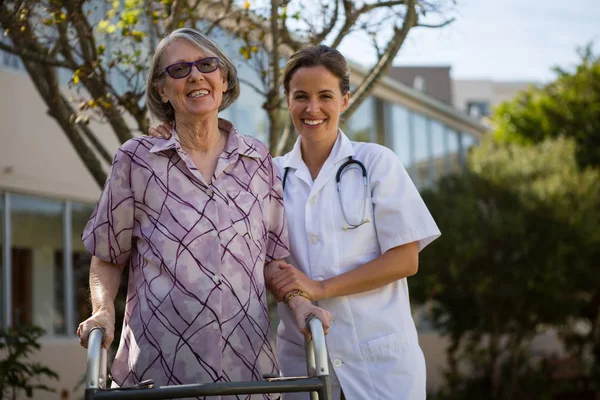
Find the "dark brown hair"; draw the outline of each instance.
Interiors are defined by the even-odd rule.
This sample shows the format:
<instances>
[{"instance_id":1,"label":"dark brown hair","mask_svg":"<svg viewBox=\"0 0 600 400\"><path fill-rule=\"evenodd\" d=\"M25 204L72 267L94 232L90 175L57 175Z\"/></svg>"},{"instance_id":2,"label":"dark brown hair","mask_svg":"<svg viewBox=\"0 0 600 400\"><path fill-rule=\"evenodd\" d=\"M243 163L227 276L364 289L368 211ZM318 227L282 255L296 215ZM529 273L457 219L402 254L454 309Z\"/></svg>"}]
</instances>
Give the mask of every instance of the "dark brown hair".
<instances>
[{"instance_id":1,"label":"dark brown hair","mask_svg":"<svg viewBox=\"0 0 600 400\"><path fill-rule=\"evenodd\" d=\"M283 83L286 95L288 94L290 82L293 76L298 69L305 67L312 67L323 66L339 79L340 89L343 96L350 91L350 86L349 77L350 71L347 62L343 55L337 50L325 45L317 45L305 48L292 55L288 61L283 72Z\"/></svg>"}]
</instances>

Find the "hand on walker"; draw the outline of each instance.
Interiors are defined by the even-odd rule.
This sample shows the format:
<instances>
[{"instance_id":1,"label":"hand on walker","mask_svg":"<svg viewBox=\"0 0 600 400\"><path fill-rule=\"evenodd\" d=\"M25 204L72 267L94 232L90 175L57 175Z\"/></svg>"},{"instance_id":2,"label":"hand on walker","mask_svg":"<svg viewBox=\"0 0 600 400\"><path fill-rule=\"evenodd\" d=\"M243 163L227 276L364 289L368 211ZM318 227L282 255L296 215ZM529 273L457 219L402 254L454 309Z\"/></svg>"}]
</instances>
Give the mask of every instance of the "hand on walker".
<instances>
[{"instance_id":1,"label":"hand on walker","mask_svg":"<svg viewBox=\"0 0 600 400\"><path fill-rule=\"evenodd\" d=\"M323 285L321 281L315 281L311 279L301 271L289 264L285 263L279 263L279 271L274 272L272 278L270 279L269 286L271 291L277 299L283 299L286 294L293 290L300 290L306 292L314 302L326 298Z\"/></svg>"},{"instance_id":2,"label":"hand on walker","mask_svg":"<svg viewBox=\"0 0 600 400\"><path fill-rule=\"evenodd\" d=\"M92 329L98 327L104 329L104 339L102 345L102 347L108 350L114 338L115 320L114 311L98 311L91 316L91 317L79 324L77 331L77 335L79 336L81 346L87 349L89 335Z\"/></svg>"},{"instance_id":3,"label":"hand on walker","mask_svg":"<svg viewBox=\"0 0 600 400\"><path fill-rule=\"evenodd\" d=\"M301 296L297 296L290 300L288 304L294 315L297 326L307 340L311 340L311 335L307 325L307 320L311 317L315 317L319 319L323 325L324 333L327 334L332 322L332 315L326 310L314 305L307 299Z\"/></svg>"},{"instance_id":4,"label":"hand on walker","mask_svg":"<svg viewBox=\"0 0 600 400\"><path fill-rule=\"evenodd\" d=\"M171 129L172 129L171 125L167 122L163 122L163 123L159 125L154 128L150 127L148 133L151 136L157 138L169 139L171 136Z\"/></svg>"}]
</instances>

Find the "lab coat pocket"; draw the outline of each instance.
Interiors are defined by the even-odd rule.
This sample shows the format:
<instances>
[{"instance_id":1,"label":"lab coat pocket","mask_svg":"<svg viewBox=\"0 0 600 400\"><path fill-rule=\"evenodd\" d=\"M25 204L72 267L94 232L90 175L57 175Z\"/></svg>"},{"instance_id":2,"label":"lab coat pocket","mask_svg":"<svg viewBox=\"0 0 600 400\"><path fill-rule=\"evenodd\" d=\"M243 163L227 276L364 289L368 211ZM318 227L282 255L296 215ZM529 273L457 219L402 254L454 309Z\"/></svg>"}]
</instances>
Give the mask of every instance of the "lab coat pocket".
<instances>
[{"instance_id":1,"label":"lab coat pocket","mask_svg":"<svg viewBox=\"0 0 600 400\"><path fill-rule=\"evenodd\" d=\"M343 212L338 200L336 198L335 211L335 230L337 233L339 255L340 259L353 259L359 256L372 253L379 252L379 245L374 223L373 208L373 203L372 198L364 198L357 195L353 202L347 201L345 203ZM364 217L361 213L364 201ZM354 226L350 224L358 225L361 222L364 222L358 226Z\"/></svg>"},{"instance_id":2,"label":"lab coat pocket","mask_svg":"<svg viewBox=\"0 0 600 400\"><path fill-rule=\"evenodd\" d=\"M375 363L379 362L392 361L399 359L402 353L404 353L408 347L408 341L405 335L401 332L396 332L391 334L364 342L361 345L361 350L366 361Z\"/></svg>"},{"instance_id":3,"label":"lab coat pocket","mask_svg":"<svg viewBox=\"0 0 600 400\"><path fill-rule=\"evenodd\" d=\"M264 241L266 233L265 221L263 212L264 202L253 193L241 190L231 190L227 192L229 203L229 213L232 226L236 232L247 240L255 243Z\"/></svg>"}]
</instances>

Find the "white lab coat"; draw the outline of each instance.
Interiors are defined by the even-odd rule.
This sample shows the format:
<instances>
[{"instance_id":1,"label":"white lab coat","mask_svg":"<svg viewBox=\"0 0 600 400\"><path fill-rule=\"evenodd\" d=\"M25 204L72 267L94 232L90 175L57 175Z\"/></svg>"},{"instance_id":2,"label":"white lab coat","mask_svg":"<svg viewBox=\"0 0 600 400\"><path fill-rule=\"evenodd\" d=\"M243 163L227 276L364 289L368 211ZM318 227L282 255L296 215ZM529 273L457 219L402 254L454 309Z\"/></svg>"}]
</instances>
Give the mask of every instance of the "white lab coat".
<instances>
[{"instance_id":1,"label":"white lab coat","mask_svg":"<svg viewBox=\"0 0 600 400\"><path fill-rule=\"evenodd\" d=\"M285 168L289 168L284 191L285 210L288 222L291 254L287 261L315 280L327 279L358 267L396 246L417 241L421 250L439 236L440 232L406 171L395 154L387 148L376 144L352 142L339 130L337 142L314 183L301 156L299 139L290 153L275 159L283 178ZM339 399L339 384L348 400L416 400L425 398L425 363L410 310L407 279L402 279L384 287L368 292L318 301L318 305L332 313L334 319L329 333L326 338L335 400ZM343 217L336 188L336 171L350 156L362 162L367 169L368 185L365 217L370 221L355 229L343 229L347 224ZM284 376L300 376L306 374L303 339L287 306L280 304L277 351ZM350 167L342 175L342 200L350 223L358 224L364 201L363 179L359 169ZM308 394L284 394L284 400L308 400Z\"/></svg>"}]
</instances>

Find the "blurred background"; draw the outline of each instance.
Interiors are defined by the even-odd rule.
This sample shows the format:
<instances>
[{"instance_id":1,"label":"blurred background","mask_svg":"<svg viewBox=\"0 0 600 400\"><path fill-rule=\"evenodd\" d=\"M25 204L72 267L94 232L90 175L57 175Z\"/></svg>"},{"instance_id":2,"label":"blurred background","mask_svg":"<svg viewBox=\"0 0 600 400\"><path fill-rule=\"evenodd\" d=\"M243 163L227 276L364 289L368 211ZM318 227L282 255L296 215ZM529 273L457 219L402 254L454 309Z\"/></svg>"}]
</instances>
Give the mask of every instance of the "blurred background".
<instances>
[{"instance_id":1,"label":"blurred background","mask_svg":"<svg viewBox=\"0 0 600 400\"><path fill-rule=\"evenodd\" d=\"M581 0L571 3L555 0L357 1L343 0L271 1L78 0L0 0L0 168L0 254L2 268L0 298L0 398L83 399L82 379L86 354L75 335L78 324L90 315L88 278L90 257L79 239L101 191L114 152L125 140L144 133L156 122L148 115L143 95L148 62L159 39L175 27L193 26L211 35L234 59L242 81L241 97L222 114L242 131L268 143L273 154L283 154L296 139L284 106L278 70L292 52L308 44L324 43L337 47L351 62L352 103L342 128L353 140L378 142L392 149L403 162L444 234L421 254L419 274L409 279L412 308L426 362L430 399L600 399L600 83L600 2ZM123 291L117 301L122 310L125 300Z\"/></svg>"}]
</instances>

